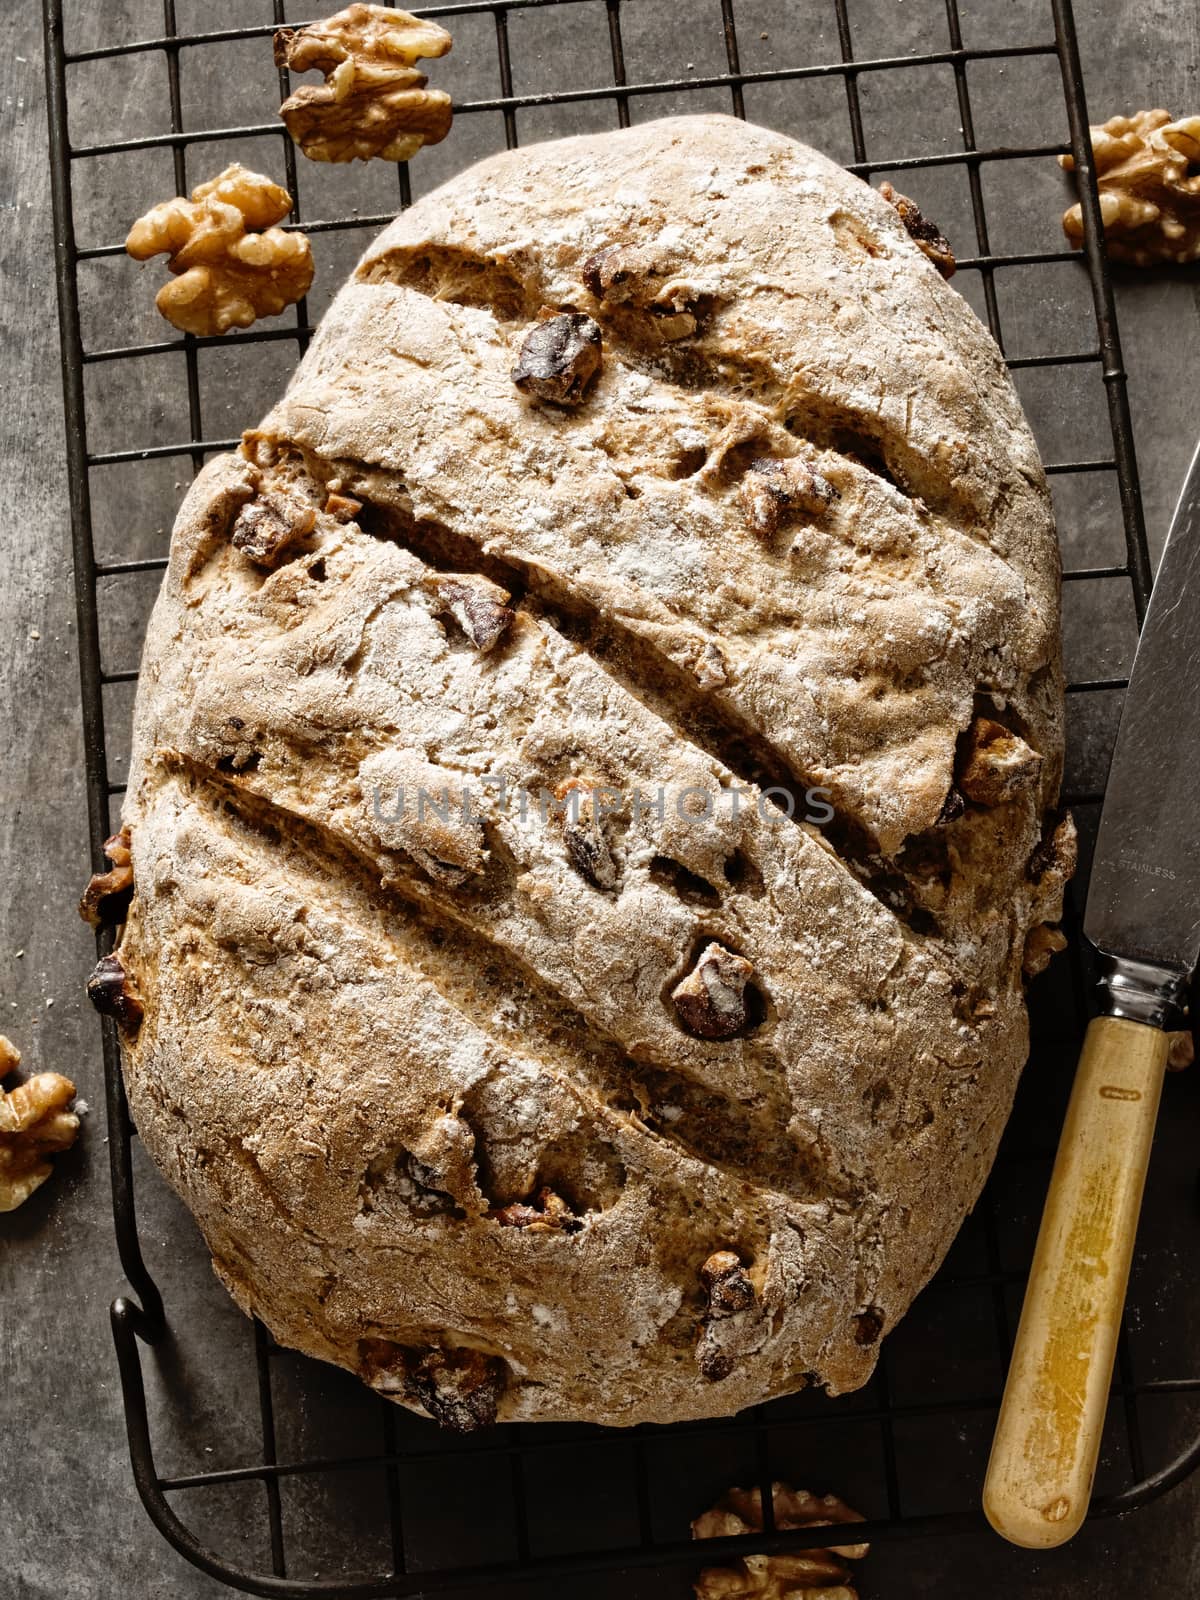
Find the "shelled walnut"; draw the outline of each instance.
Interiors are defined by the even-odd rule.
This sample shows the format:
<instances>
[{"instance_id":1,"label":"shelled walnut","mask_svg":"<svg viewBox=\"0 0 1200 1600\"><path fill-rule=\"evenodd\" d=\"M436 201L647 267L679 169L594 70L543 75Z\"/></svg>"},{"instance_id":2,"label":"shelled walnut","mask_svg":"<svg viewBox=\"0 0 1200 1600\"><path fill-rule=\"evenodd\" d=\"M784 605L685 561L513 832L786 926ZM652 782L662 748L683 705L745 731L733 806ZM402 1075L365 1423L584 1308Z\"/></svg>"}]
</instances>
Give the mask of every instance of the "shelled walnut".
<instances>
[{"instance_id":1,"label":"shelled walnut","mask_svg":"<svg viewBox=\"0 0 1200 1600\"><path fill-rule=\"evenodd\" d=\"M126 239L126 252L140 262L165 252L174 279L160 289L155 301L160 312L174 327L198 336L222 335L231 327L249 327L260 317L275 315L304 296L311 284L314 270L310 246L303 234L278 228L293 204L285 188L234 163L213 179L194 188L190 200L179 196L159 204L135 222Z\"/></svg>"},{"instance_id":2,"label":"shelled walnut","mask_svg":"<svg viewBox=\"0 0 1200 1600\"><path fill-rule=\"evenodd\" d=\"M7 1092L0 1090L0 1212L13 1211L23 1204L53 1172L48 1155L68 1149L75 1141L80 1125L78 1116L66 1109L75 1096L75 1085L57 1073L41 1073ZM19 1066L20 1054L7 1038L0 1036L0 1082Z\"/></svg>"},{"instance_id":3,"label":"shelled walnut","mask_svg":"<svg viewBox=\"0 0 1200 1600\"><path fill-rule=\"evenodd\" d=\"M423 145L440 142L451 129L452 107L449 94L426 88L427 78L414 65L418 59L442 57L451 49L451 35L437 25L402 11L376 5L352 4L334 16L300 29L280 29L274 38L276 64L298 73L319 69L327 78L324 86L306 85L295 90L279 109L281 118L304 154L312 160L337 163L374 157L399 162L409 160Z\"/></svg>"},{"instance_id":4,"label":"shelled walnut","mask_svg":"<svg viewBox=\"0 0 1200 1600\"><path fill-rule=\"evenodd\" d=\"M826 1600L857 1600L857 1591L847 1581L852 1574L848 1562L862 1560L869 1552L869 1544L857 1543L798 1550L794 1553L742 1556L732 1566L702 1570L693 1588L698 1600ZM779 1531L854 1524L865 1519L832 1494L820 1497L777 1481L771 1487L775 1527ZM714 1507L692 1522L692 1537L698 1540L746 1535L763 1532L762 1491L733 1487Z\"/></svg>"},{"instance_id":5,"label":"shelled walnut","mask_svg":"<svg viewBox=\"0 0 1200 1600\"><path fill-rule=\"evenodd\" d=\"M1102 221L1110 258L1142 267L1162 262L1187 263L1200 257L1200 115L1174 120L1166 110L1141 110L1132 117L1117 116L1090 130ZM1064 213L1063 229L1074 244L1083 241L1082 207L1077 203ZM1074 157L1067 153L1058 159L1067 171L1074 171Z\"/></svg>"}]
</instances>

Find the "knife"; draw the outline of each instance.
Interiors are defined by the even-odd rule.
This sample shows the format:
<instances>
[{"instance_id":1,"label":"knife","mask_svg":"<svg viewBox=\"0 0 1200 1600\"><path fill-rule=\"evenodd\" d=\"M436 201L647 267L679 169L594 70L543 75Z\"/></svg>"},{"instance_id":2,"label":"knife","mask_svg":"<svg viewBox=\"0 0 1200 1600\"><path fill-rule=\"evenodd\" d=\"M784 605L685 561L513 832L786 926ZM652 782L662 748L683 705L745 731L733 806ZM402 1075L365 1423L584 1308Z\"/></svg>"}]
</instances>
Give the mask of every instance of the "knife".
<instances>
[{"instance_id":1,"label":"knife","mask_svg":"<svg viewBox=\"0 0 1200 1600\"><path fill-rule=\"evenodd\" d=\"M1196 451L1176 510L1136 652L1110 771L1091 877L1083 932L1101 956L1101 1011L1087 1030L1042 1219L984 1487L984 1512L995 1530L1015 1544L1034 1548L1058 1545L1074 1536L1087 1512L1100 1444L1145 1177L1169 1047L1167 1028L1179 1027L1188 984L1200 952L1200 831L1192 802L1200 756L1200 448Z\"/></svg>"}]
</instances>

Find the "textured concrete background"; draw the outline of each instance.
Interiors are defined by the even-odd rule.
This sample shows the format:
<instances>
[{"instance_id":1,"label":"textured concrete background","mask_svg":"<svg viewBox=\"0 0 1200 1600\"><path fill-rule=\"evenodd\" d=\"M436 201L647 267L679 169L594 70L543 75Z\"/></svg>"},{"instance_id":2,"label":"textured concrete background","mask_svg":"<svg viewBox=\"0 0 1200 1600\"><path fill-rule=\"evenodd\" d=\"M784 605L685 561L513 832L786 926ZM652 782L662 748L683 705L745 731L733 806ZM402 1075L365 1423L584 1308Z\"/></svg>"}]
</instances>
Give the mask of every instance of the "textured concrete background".
<instances>
[{"instance_id":1,"label":"textured concrete background","mask_svg":"<svg viewBox=\"0 0 1200 1600\"><path fill-rule=\"evenodd\" d=\"M5 462L0 578L0 1025L23 1049L28 1067L69 1072L92 1107L81 1144L29 1206L0 1222L0 1598L86 1600L111 1594L184 1600L227 1592L185 1564L149 1525L132 1488L106 1310L121 1280L112 1239L96 1019L79 1004L92 941L72 910L88 868L67 527L38 6L10 6L0 70L0 454ZM984 1536L877 1548L863 1574L863 1596L899 1600L920 1595L1177 1597L1200 1594L1200 1479L1132 1519L1086 1529L1067 1551L1032 1557ZM172 1311L177 1338L149 1379L155 1425L167 1440L164 1466L181 1471L254 1456L257 1416L244 1325L212 1283L188 1220L152 1176L141 1184L145 1249ZM1193 399L1200 370L1200 278L1181 272L1120 280L1119 302L1152 541L1158 549L1197 429ZM1076 0L1093 114L1163 104L1179 114L1200 109L1200 12L1175 0ZM1139 1305L1152 1370L1195 1371L1200 1295L1191 1282L1200 1227L1194 1204L1194 1156L1166 1154L1139 1254ZM630 77L723 69L716 0L626 0L623 12ZM511 18L517 89L606 81L602 8L590 5ZM88 389L95 449L183 436L178 365L147 361L131 384L105 373ZM151 78L160 60L134 57L73 81L78 139L157 131ZM863 92L872 155L940 148L958 135L942 81ZM1062 107L1053 81L1009 68L971 75L981 139L1058 138ZM1019 165L985 172L996 248L1055 247L1061 185L1056 172ZM172 462L98 491L97 534L147 553L160 547L185 471ZM84 243L117 238L134 210L172 189L163 153L81 176ZM336 1502L316 1497L285 1506L299 1574L336 1524L348 1554L375 1565L380 1510L365 1487ZM293 347L268 345L255 371L207 358L205 423L211 435L237 432L279 388ZM941 0L851 0L859 55L938 48L945 40ZM748 91L748 112L849 158L840 90L821 85ZM354 1384L316 1385L286 1359L281 1368L281 1454L311 1448L335 1411L342 1427L361 1402ZM1069 594L1066 647L1076 673L1121 672L1133 641L1127 606L1115 592L1107 609ZM736 0L746 67L800 16L810 60L834 57L827 0ZM84 272L85 315L111 337L159 337L149 280L121 267L112 278ZM263 118L262 86L233 51L184 83L189 117ZM1032 311L1016 288L1005 307L1010 351L1083 347L1077 296ZM1048 35L1044 0L962 0L967 43ZM78 40L96 43L158 31L151 0L78 1L71 9ZM213 1491L192 1518L260 1563L257 1489ZM477 19L463 19L444 81L461 97L493 92L494 57ZM1073 397L1030 381L1022 390L1048 455L1077 444L1084 421ZM1108 560L1116 525L1110 503L1065 505L1067 561ZM419 190L501 137L491 116L463 120L445 146L413 165ZM270 18L265 0L178 0L181 30ZM335 181L360 184L363 210L382 209L381 174L305 172L307 214L331 214ZM521 113L522 139L612 124L610 105ZM640 1574L573 1583L576 1597L686 1594L683 1577ZM1102 759L1114 709L1073 706L1076 778ZM967 235L961 192L928 175L916 191L955 239ZM897 1367L924 1335L939 1361L937 1305L926 1298L897 1338ZM322 240L316 311L363 239ZM119 602L115 653L134 659L147 592ZM464 1542L485 1514L492 1486L484 1477L448 1521ZM911 1441L908 1484L946 1473L940 1446ZM1167 1404L1153 1437L1182 1437L1198 1418L1181 1400ZM1195 1083L1172 1085L1169 1113L1179 1126L1196 1127ZM567 1491L605 1517L610 1484L582 1478ZM411 1484L412 1521L438 1522L433 1488ZM635 116L695 108L700 96L639 106ZM128 701L115 694L110 709L118 755ZM963 1427L963 1448L977 1465L986 1442ZM684 1462L664 1454L660 1470L684 1480ZM1016 1210L1036 1215L1036 1179ZM538 1600L561 1592L551 1584L525 1593ZM725 110L723 90L703 98Z\"/></svg>"}]
</instances>

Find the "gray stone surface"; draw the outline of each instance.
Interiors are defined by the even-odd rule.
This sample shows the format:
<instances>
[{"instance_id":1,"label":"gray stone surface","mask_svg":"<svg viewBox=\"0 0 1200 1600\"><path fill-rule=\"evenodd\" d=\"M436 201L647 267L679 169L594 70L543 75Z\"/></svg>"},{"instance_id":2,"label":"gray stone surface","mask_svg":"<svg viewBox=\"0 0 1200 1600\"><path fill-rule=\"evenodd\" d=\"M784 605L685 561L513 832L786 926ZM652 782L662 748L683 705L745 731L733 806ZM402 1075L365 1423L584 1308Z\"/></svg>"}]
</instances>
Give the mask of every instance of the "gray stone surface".
<instances>
[{"instance_id":1,"label":"gray stone surface","mask_svg":"<svg viewBox=\"0 0 1200 1600\"><path fill-rule=\"evenodd\" d=\"M11 7L0 69L0 454L4 462L0 582L0 1027L22 1047L28 1066L69 1072L90 1104L81 1145L22 1212L0 1219L0 1499L5 1527L2 1600L86 1600L112 1594L184 1600L227 1592L181 1561L146 1520L130 1478L106 1306L121 1280L112 1238L97 1024L79 1003L92 945L72 906L88 870L37 6ZM248 1330L211 1278L190 1222L153 1174L138 1169L144 1245L171 1312L173 1339L146 1367L162 1469L182 1473L254 1459L261 1440ZM1134 1517L1086 1529L1068 1550L1032 1557L983 1535L878 1547L865 1570L863 1595L896 1600L922 1595L1183 1596L1200 1593L1199 1480ZM1194 272L1121 278L1119 298L1151 538L1158 549L1197 428L1193 398L1200 369L1200 281ZM1195 1285L1198 1081L1173 1081L1135 1281L1135 1358L1142 1377L1195 1372L1200 1301ZM1076 0L1094 115L1154 104L1195 111L1200 93L1200 13L1173 0ZM284 1517L296 1576L384 1565L387 1540L379 1484L352 1473L330 1490L284 1485ZM446 1452L403 1475L411 1552L428 1561L447 1538L468 1554L503 1553L495 1467L464 1467ZM88 370L91 448L120 449L187 437L183 357L172 354ZM586 3L513 14L509 24L517 92L609 81L605 6ZM379 1417L356 1384L283 1355L276 1363L280 1453L378 1447ZM622 1440L564 1453L536 1486L534 1536L549 1550L579 1506L615 1541L630 1537L630 1447ZM864 77L861 97L870 155L937 152L959 138L948 68ZM629 79L723 70L718 0L624 0ZM169 112L159 55L71 69L73 138L82 143L164 130ZM900 1399L920 1400L937 1368L952 1363L965 1393L993 1393L999 1380L985 1332L960 1305L950 1336L939 1300L927 1295L895 1338L891 1366ZM93 473L97 543L102 554L161 552L189 463L173 460ZM1052 65L1011 62L970 69L977 132L984 143L1058 139L1063 112ZM1075 267L1053 283L1021 268L1000 276L1000 305L1010 354L1086 347L1091 330ZM169 155L154 151L81 163L76 168L81 243L112 243L141 204L173 191ZM200 354L207 436L232 436L270 402L295 356L290 341ZM1051 162L984 168L993 247L1011 251L1056 247L1064 184ZM777 1470L878 1507L876 1425L831 1432L819 1422L779 1435ZM745 67L834 57L833 0L735 0ZM944 1502L955 1477L970 1501L986 1449L986 1428L967 1410L942 1434L898 1428L907 1510ZM158 273L113 259L81 268L85 337L90 348L165 335L150 304ZM183 54L183 106L189 121L269 120L270 82L239 46ZM1048 459L1104 448L1104 421L1094 369L1021 379ZM1068 660L1075 674L1114 675L1127 668L1134 630L1121 585L1067 591ZM850 159L844 96L836 81L747 88L747 112ZM946 38L942 0L849 0L858 55L881 56L942 47ZM1067 565L1121 559L1115 506L1103 482L1057 482ZM730 1435L729 1453L698 1480L687 1448L659 1439L650 1449L671 1527L748 1469L744 1436ZM261 1489L253 1485L212 1490L186 1504L191 1523L226 1552L263 1566ZM304 169L300 179L305 216L389 209L396 177L384 169ZM1049 37L1048 0L959 0L968 45ZM80 46L159 32L157 0L70 0L71 42ZM464 15L442 77L461 100L499 93L490 19ZM124 580L106 585L104 643L109 666L133 666L153 581ZM418 192L504 138L499 113L463 117L445 145L413 164ZM1116 702L1073 703L1072 780L1085 789L1102 777ZM937 170L899 178L969 251L972 228L961 174ZM1003 1249L1026 1249L1046 1168L1032 1165L1002 1197ZM522 140L612 124L610 102L519 111ZM270 0L175 0L181 31L271 19ZM679 1573L606 1576L572 1583L576 1597L685 1595ZM1154 1460L1200 1422L1194 1396L1147 1407L1147 1446ZM317 315L366 236L360 231L318 239ZM191 180L234 155L278 167L278 141L241 140L190 155ZM1055 989L1043 990L1034 1075L1067 1039ZM635 118L729 102L724 90L634 98ZM128 690L114 689L108 706L114 771L127 747ZM982 1246L971 1224L957 1253L968 1271ZM1058 1106L1025 1105L1052 1139ZM428 1430L401 1417L401 1436L428 1450ZM1122 1447L1115 1435L1104 1470L1118 1473ZM958 282L978 307L978 285L965 272ZM556 1585L519 1592L550 1600Z\"/></svg>"}]
</instances>

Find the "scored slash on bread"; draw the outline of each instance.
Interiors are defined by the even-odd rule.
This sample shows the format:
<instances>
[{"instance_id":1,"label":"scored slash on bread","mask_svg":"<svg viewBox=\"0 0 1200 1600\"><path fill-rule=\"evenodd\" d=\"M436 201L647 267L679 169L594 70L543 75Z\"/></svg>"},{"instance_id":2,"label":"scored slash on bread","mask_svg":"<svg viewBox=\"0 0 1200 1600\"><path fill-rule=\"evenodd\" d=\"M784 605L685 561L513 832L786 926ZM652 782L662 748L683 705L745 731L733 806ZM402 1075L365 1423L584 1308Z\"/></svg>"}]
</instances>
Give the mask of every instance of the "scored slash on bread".
<instances>
[{"instance_id":1,"label":"scored slash on bread","mask_svg":"<svg viewBox=\"0 0 1200 1600\"><path fill-rule=\"evenodd\" d=\"M882 199L810 150L723 117L701 117L508 153L421 201L382 235L328 314L286 396L243 447L206 467L185 502L146 646L127 810L136 889L119 954L143 1011L124 1043L131 1106L147 1146L197 1215L224 1281L281 1341L351 1368L393 1397L464 1427L500 1417L629 1423L726 1413L813 1380L844 1391L870 1375L878 1343L940 1260L987 1174L1027 1046L1021 970L1029 931L1058 916L1071 848L1043 845L1062 767L1057 562L1044 476L997 351ZM513 386L521 345L543 309L591 318L604 344L599 373L571 410ZM770 529L755 525L746 476L776 485ZM638 232L618 271L584 270L597 253ZM829 826L804 823L804 790L828 795Z\"/></svg>"}]
</instances>

